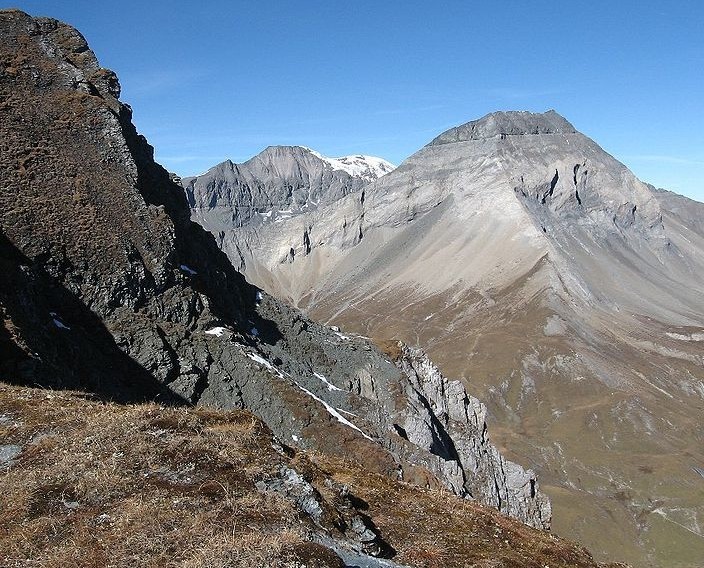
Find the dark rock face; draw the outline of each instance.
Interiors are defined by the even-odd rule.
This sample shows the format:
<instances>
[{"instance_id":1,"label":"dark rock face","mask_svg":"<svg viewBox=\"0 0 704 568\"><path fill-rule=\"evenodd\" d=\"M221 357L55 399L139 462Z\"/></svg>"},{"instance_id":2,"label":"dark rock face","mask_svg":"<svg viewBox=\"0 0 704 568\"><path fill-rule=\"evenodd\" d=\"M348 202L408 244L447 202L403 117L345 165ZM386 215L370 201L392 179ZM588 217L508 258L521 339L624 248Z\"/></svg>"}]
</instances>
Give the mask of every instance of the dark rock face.
<instances>
[{"instance_id":1,"label":"dark rock face","mask_svg":"<svg viewBox=\"0 0 704 568\"><path fill-rule=\"evenodd\" d=\"M128 401L153 399L226 408L248 408L263 419L282 441L354 459L375 472L447 486L462 495L475 497L536 527L547 528L550 521L548 500L535 490L526 502L505 499L525 478L495 475L488 494L473 487L471 464L500 458L486 438L483 420L449 430L433 406L419 410L410 394L410 375L362 338L349 337L312 321L248 284L218 248L214 238L193 222L182 190L153 159L152 149L132 125L130 109L118 101L119 84L114 74L101 68L79 32L53 19L34 19L17 10L0 12L0 145L0 206L3 211L0 239L1 378L6 381L50 387L90 390L106 398ZM486 450L473 457L446 449L474 443ZM413 438L403 439L393 427L401 413ZM424 443L442 430L446 446ZM483 472L506 471L486 464L476 466ZM392 406L388 396L392 389L397 393ZM479 435L476 441L456 437Z\"/></svg>"},{"instance_id":2,"label":"dark rock face","mask_svg":"<svg viewBox=\"0 0 704 568\"><path fill-rule=\"evenodd\" d=\"M4 12L1 19L3 71L0 95L4 111L3 136L7 149L2 163L3 259L14 287L3 288L5 309L17 326L11 333L25 343L24 356L14 362L29 370L23 379L46 385L107 389L106 395L119 397L125 389L112 387L118 377L128 377L136 391L149 395L183 375L182 369L199 368L207 357L207 348L196 340L184 346L181 341L194 329L220 317L243 321L244 294L254 295L241 278L226 275L227 263L215 256L206 260L198 252L211 240L188 221L182 197L163 170L152 161L152 150L130 123L130 109L117 101L119 87L115 75L101 68L78 32L54 20L32 19L19 12ZM192 389L170 389L187 399L197 398L196 380ZM198 283L182 268L187 262L199 268ZM216 287L228 292L216 297L207 294ZM52 314L57 314L64 326L56 326ZM83 356L84 348L92 357Z\"/></svg>"}]
</instances>

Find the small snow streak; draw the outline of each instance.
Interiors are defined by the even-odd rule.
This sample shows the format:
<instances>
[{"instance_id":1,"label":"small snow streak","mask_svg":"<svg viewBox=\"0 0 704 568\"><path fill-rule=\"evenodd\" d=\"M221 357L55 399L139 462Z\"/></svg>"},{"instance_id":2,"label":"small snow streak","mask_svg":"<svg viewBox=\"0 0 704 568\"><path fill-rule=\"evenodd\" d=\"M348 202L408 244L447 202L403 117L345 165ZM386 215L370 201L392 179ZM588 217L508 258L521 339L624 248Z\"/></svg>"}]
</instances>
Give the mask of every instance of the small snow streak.
<instances>
[{"instance_id":1,"label":"small snow streak","mask_svg":"<svg viewBox=\"0 0 704 568\"><path fill-rule=\"evenodd\" d=\"M296 386L305 393L316 401L323 405L327 412L344 425L349 427L357 431L365 438L371 441L375 441L359 428L340 414L340 412L325 401L308 390L295 381L293 381ZM265 359L256 353L248 352L247 356L254 361L265 367L282 379L286 378L285 374Z\"/></svg>"},{"instance_id":2,"label":"small snow streak","mask_svg":"<svg viewBox=\"0 0 704 568\"><path fill-rule=\"evenodd\" d=\"M357 414L355 414L353 413L340 408L337 408L338 411L350 416L354 417L358 417Z\"/></svg>"},{"instance_id":3,"label":"small snow streak","mask_svg":"<svg viewBox=\"0 0 704 568\"><path fill-rule=\"evenodd\" d=\"M313 375L320 380L327 386L328 390L335 391L341 391L343 390L329 382L327 378L321 374L317 373L318 372L313 372Z\"/></svg>"},{"instance_id":4,"label":"small snow streak","mask_svg":"<svg viewBox=\"0 0 704 568\"><path fill-rule=\"evenodd\" d=\"M67 326L57 318L53 318L53 322L56 327L60 329L68 330L72 329L68 326Z\"/></svg>"},{"instance_id":5,"label":"small snow streak","mask_svg":"<svg viewBox=\"0 0 704 568\"><path fill-rule=\"evenodd\" d=\"M297 383L296 384L298 387L312 398L323 405L328 412L341 423L359 432L362 436L371 441L374 440L359 428L341 415L338 411L322 399L318 397L311 392Z\"/></svg>"},{"instance_id":6,"label":"small snow streak","mask_svg":"<svg viewBox=\"0 0 704 568\"><path fill-rule=\"evenodd\" d=\"M248 352L247 355L252 360L265 367L280 378L285 379L284 373L275 367L270 362L259 355L255 353Z\"/></svg>"}]
</instances>

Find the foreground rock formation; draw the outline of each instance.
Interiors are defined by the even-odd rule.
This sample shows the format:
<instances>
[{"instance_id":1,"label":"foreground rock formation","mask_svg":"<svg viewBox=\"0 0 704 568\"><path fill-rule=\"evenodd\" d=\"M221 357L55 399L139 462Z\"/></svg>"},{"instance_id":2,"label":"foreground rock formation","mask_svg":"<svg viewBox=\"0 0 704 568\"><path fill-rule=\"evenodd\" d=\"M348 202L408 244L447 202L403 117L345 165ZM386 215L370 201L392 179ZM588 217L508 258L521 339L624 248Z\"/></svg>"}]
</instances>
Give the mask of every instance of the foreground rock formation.
<instances>
[{"instance_id":1,"label":"foreground rock formation","mask_svg":"<svg viewBox=\"0 0 704 568\"><path fill-rule=\"evenodd\" d=\"M392 172L316 210L304 209L275 224L218 226L214 234L234 265L256 284L304 309L313 317L374 338L397 338L424 348L447 376L458 377L489 406L495 438L514 460L532 465L547 483L555 508L555 531L585 541L597 554L655 566L697 566L704 555L704 509L701 501L704 428L704 244L704 205L648 186L552 110L541 115L524 112L495 113L443 133ZM207 203L221 179L211 176L205 185L192 180L190 187L201 188L200 203ZM193 211L194 218L210 229L211 211L205 206Z\"/></svg>"},{"instance_id":2,"label":"foreground rock formation","mask_svg":"<svg viewBox=\"0 0 704 568\"><path fill-rule=\"evenodd\" d=\"M444 487L463 497L474 498L534 527L549 528L550 506L533 473L503 458L487 437L484 407L457 382L447 381L422 353L398 345L392 350L396 363L367 341L315 323L297 311L247 283L219 250L212 236L193 222L181 188L153 161L151 148L132 126L130 109L118 100L120 89L116 75L101 68L79 32L55 20L30 17L18 11L0 11L0 90L2 161L0 165L0 206L3 211L0 239L1 380L56 389L75 388L120 402L156 401L250 410L263 420L282 443L349 460L376 473L430 487Z\"/></svg>"}]
</instances>

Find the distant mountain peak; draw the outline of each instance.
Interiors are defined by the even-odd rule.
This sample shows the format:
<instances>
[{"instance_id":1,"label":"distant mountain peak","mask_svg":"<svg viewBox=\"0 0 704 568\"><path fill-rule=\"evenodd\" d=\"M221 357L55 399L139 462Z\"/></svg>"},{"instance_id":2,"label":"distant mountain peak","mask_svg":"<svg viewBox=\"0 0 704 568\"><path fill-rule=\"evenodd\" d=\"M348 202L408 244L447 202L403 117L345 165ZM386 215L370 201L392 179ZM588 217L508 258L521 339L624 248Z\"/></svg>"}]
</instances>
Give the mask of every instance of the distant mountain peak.
<instances>
[{"instance_id":1,"label":"distant mountain peak","mask_svg":"<svg viewBox=\"0 0 704 568\"><path fill-rule=\"evenodd\" d=\"M191 208L202 213L194 213L196 219L210 229L231 225L234 214L237 220L236 225L241 226L252 221L256 223L278 223L337 200L357 191L395 169L394 165L381 158L361 154L331 158L304 146L280 146L269 146L242 164L235 164L228 160L213 167L199 176L188 177L181 180ZM208 221L200 215L207 211ZM242 204L233 210L233 203Z\"/></svg>"},{"instance_id":2,"label":"distant mountain peak","mask_svg":"<svg viewBox=\"0 0 704 568\"><path fill-rule=\"evenodd\" d=\"M396 166L386 160L378 157L360 154L337 157L328 157L308 147L302 147L331 166L333 170L344 171L354 177L362 178L367 181L372 181L394 170Z\"/></svg>"},{"instance_id":3,"label":"distant mountain peak","mask_svg":"<svg viewBox=\"0 0 704 568\"><path fill-rule=\"evenodd\" d=\"M435 138L429 145L438 145L462 141L487 139L502 136L554 134L576 134L577 130L563 117L553 110L549 110L544 113L534 113L527 111L499 111L488 114L481 118L450 129Z\"/></svg>"}]
</instances>

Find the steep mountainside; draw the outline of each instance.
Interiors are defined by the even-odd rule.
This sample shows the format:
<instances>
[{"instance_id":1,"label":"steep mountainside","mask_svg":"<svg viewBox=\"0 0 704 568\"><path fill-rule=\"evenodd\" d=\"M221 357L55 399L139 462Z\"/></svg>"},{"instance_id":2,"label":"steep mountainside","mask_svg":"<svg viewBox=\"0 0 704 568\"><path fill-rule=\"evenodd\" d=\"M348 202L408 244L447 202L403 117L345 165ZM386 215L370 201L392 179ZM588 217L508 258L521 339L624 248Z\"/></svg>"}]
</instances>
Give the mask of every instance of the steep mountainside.
<instances>
[{"instance_id":1,"label":"steep mountainside","mask_svg":"<svg viewBox=\"0 0 704 568\"><path fill-rule=\"evenodd\" d=\"M0 236L0 376L2 381L54 388L75 388L125 403L148 400L250 410L263 420L283 443L344 459L390 478L453 491L460 496L476 499L534 527L549 528L551 507L532 472L504 459L488 439L484 405L466 393L463 384L445 379L422 352L391 342L384 354L364 338L349 336L309 320L298 311L250 286L233 268L210 234L193 222L183 192L153 160L151 148L131 124L130 109L118 101L119 84L115 74L100 67L81 34L61 22L12 10L0 12L0 145L0 206L3 212Z\"/></svg>"},{"instance_id":2,"label":"steep mountainside","mask_svg":"<svg viewBox=\"0 0 704 568\"><path fill-rule=\"evenodd\" d=\"M219 227L218 241L233 263L256 284L308 311L313 317L376 338L399 338L424 347L446 375L460 378L487 403L502 445L516 460L532 464L546 481L555 506L555 530L583 541L600 554L652 566L697 566L704 555L704 482L697 472L704 466L704 234L700 204L643 184L626 168L554 111L541 114L522 112L495 113L445 132L384 177L315 211L301 211L271 228ZM237 252L244 241L255 261L252 265Z\"/></svg>"}]
</instances>

